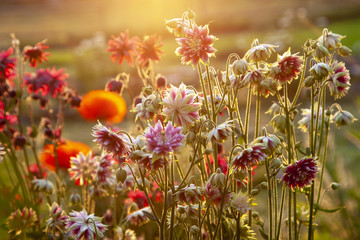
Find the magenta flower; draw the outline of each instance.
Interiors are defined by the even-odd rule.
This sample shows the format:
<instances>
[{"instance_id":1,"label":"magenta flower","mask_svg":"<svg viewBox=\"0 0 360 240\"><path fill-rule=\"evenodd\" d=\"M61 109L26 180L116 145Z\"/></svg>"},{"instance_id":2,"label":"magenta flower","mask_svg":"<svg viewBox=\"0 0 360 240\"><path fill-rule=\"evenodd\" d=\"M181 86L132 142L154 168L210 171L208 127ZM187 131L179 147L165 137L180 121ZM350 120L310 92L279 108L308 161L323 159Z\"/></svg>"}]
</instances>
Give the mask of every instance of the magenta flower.
<instances>
[{"instance_id":1,"label":"magenta flower","mask_svg":"<svg viewBox=\"0 0 360 240\"><path fill-rule=\"evenodd\" d=\"M207 25L205 26L195 26L191 29L184 29L186 37L176 39L180 46L176 50L176 54L182 56L181 60L183 64L189 64L196 65L200 61L207 63L210 57L215 55L216 50L212 45L216 39L214 35L209 35L209 29Z\"/></svg>"},{"instance_id":2,"label":"magenta flower","mask_svg":"<svg viewBox=\"0 0 360 240\"><path fill-rule=\"evenodd\" d=\"M328 85L330 90L331 95L332 95L337 99L341 98L346 95L351 85L350 82L350 78L349 71L345 68L345 64L343 62L339 62L335 61L332 65L332 70L334 74L331 76L331 80Z\"/></svg>"},{"instance_id":3,"label":"magenta flower","mask_svg":"<svg viewBox=\"0 0 360 240\"><path fill-rule=\"evenodd\" d=\"M111 166L115 163L114 162L111 155L109 154L106 155L102 155L100 158L100 162L99 162L96 174L96 179L99 184L103 185L107 185L111 186L116 183L116 179L115 177L114 170Z\"/></svg>"},{"instance_id":4,"label":"magenta flower","mask_svg":"<svg viewBox=\"0 0 360 240\"><path fill-rule=\"evenodd\" d=\"M133 225L140 226L148 222L149 220L145 213L143 212L151 213L150 207L144 207L129 214L125 219L126 222L128 222Z\"/></svg>"},{"instance_id":5,"label":"magenta flower","mask_svg":"<svg viewBox=\"0 0 360 240\"><path fill-rule=\"evenodd\" d=\"M29 61L31 67L36 67L38 62L41 64L43 61L47 61L48 60L47 57L50 56L50 53L46 52L44 52L44 50L49 48L50 47L46 45L45 46L44 42L45 41L37 43L34 47L25 47L24 57L24 61L30 60Z\"/></svg>"},{"instance_id":6,"label":"magenta flower","mask_svg":"<svg viewBox=\"0 0 360 240\"><path fill-rule=\"evenodd\" d=\"M267 149L265 145L258 143L257 143L251 147L247 148L241 152L236 156L233 158L232 163L235 167L239 168L242 171L248 170L250 167L255 165L259 162L263 161L266 157L266 154L263 152L267 150Z\"/></svg>"},{"instance_id":7,"label":"magenta flower","mask_svg":"<svg viewBox=\"0 0 360 240\"><path fill-rule=\"evenodd\" d=\"M153 153L153 156L167 156L171 152L175 152L182 144L182 140L184 139L184 135L181 132L181 127L174 127L171 122L168 122L165 129L159 120L156 125L153 127L150 126L145 132L146 141L148 150Z\"/></svg>"},{"instance_id":8,"label":"magenta flower","mask_svg":"<svg viewBox=\"0 0 360 240\"><path fill-rule=\"evenodd\" d=\"M108 41L108 46L107 51L111 52L111 58L112 62L116 62L120 65L122 64L124 59L128 62L131 67L133 64L133 58L135 54L136 48L137 39L135 38L129 38L128 33L127 31L123 33L120 33L118 37L113 36L111 37L113 38Z\"/></svg>"},{"instance_id":9,"label":"magenta flower","mask_svg":"<svg viewBox=\"0 0 360 240\"><path fill-rule=\"evenodd\" d=\"M285 170L285 172L282 178L282 180L287 186L292 188L293 190L296 186L297 187L301 189L310 183L315 177L318 170L317 163L316 163L314 158L304 158L300 160L299 160L294 163L287 166Z\"/></svg>"},{"instance_id":10,"label":"magenta flower","mask_svg":"<svg viewBox=\"0 0 360 240\"><path fill-rule=\"evenodd\" d=\"M90 150L86 156L81 152L75 157L71 157L70 160L71 167L68 170L71 177L71 179L76 181L79 180L80 185L84 185L86 181L87 182L90 182L94 180L96 175L96 172L98 164L97 157L92 157L92 153Z\"/></svg>"},{"instance_id":11,"label":"magenta flower","mask_svg":"<svg viewBox=\"0 0 360 240\"><path fill-rule=\"evenodd\" d=\"M224 207L225 206L227 206L230 202L231 194L229 193L225 194L225 196L224 200L223 200L223 196L222 191L219 187L214 184L211 183L211 181L208 181L203 189L205 193L206 198L214 205L219 207L221 204L221 202L224 201Z\"/></svg>"},{"instance_id":12,"label":"magenta flower","mask_svg":"<svg viewBox=\"0 0 360 240\"><path fill-rule=\"evenodd\" d=\"M273 72L272 72L274 79L282 83L288 82L289 83L298 76L298 75L301 71L301 70L303 63L303 59L295 54L291 54L290 49L281 56L278 56L278 62L277 66L278 67L272 68L277 70Z\"/></svg>"},{"instance_id":13,"label":"magenta flower","mask_svg":"<svg viewBox=\"0 0 360 240\"><path fill-rule=\"evenodd\" d=\"M50 217L47 221L47 227L48 231L52 231L54 230L57 232L64 232L66 225L66 221L68 220L68 216L66 215L65 211L62 210L61 206L59 206L55 201L50 208L50 206L49 205L50 211Z\"/></svg>"},{"instance_id":14,"label":"magenta flower","mask_svg":"<svg viewBox=\"0 0 360 240\"><path fill-rule=\"evenodd\" d=\"M11 80L15 75L16 58L10 58L14 51L12 47L11 47L6 51L1 51L0 54L0 80L8 79Z\"/></svg>"},{"instance_id":15,"label":"magenta flower","mask_svg":"<svg viewBox=\"0 0 360 240\"><path fill-rule=\"evenodd\" d=\"M194 185L195 184L189 184L191 185L184 187L186 188L181 189L175 193L175 198L176 202L184 203L189 204L197 204L202 201L203 198L201 192L201 188Z\"/></svg>"}]
</instances>

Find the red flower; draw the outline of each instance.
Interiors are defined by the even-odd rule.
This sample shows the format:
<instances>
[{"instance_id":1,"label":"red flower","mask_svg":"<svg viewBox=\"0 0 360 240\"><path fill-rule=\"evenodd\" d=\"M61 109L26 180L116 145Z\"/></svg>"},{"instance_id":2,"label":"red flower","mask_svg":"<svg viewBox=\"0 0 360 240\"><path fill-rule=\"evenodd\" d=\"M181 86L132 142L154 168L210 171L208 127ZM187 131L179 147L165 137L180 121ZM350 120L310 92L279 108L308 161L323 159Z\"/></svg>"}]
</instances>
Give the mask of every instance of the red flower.
<instances>
[{"instance_id":1,"label":"red flower","mask_svg":"<svg viewBox=\"0 0 360 240\"><path fill-rule=\"evenodd\" d=\"M214 35L209 35L209 30L207 25L205 26L196 26L192 29L185 29L186 37L176 39L180 46L176 50L176 54L182 56L182 64L189 64L191 61L191 64L196 65L200 61L207 63L209 59L209 57L214 55L216 49L212 47L213 44L216 39Z\"/></svg>"},{"instance_id":2,"label":"red flower","mask_svg":"<svg viewBox=\"0 0 360 240\"><path fill-rule=\"evenodd\" d=\"M59 168L67 169L70 168L70 158L72 157L76 157L76 155L80 152L84 153L82 154L87 154L87 153L92 150L86 145L80 142L76 142L68 140L65 141L65 142L59 145L56 149ZM47 144L44 148L43 152L40 155L40 159L42 163L46 165L46 167L50 169L51 170L55 170L55 161L54 146L51 144Z\"/></svg>"},{"instance_id":3,"label":"red flower","mask_svg":"<svg viewBox=\"0 0 360 240\"><path fill-rule=\"evenodd\" d=\"M125 33L120 33L118 37L113 36L111 37L113 38L108 41L108 46L107 51L111 52L112 53L110 59L111 57L112 62L116 62L116 60L120 66L122 64L124 59L128 62L131 67L133 64L133 58L135 51L137 39L135 37L131 38L129 38L127 30Z\"/></svg>"},{"instance_id":4,"label":"red flower","mask_svg":"<svg viewBox=\"0 0 360 240\"><path fill-rule=\"evenodd\" d=\"M218 162L219 168L220 168L222 173L226 174L228 169L226 157L225 157L220 154L218 154ZM214 159L212 155L209 155L209 160L211 165L214 166ZM210 171L207 161L206 162L206 168L208 175L210 172ZM216 172L216 169L215 170Z\"/></svg>"},{"instance_id":5,"label":"red flower","mask_svg":"<svg viewBox=\"0 0 360 240\"><path fill-rule=\"evenodd\" d=\"M314 158L304 158L288 166L287 167L283 176L282 179L287 186L292 188L293 190L296 186L297 187L301 189L310 183L315 177L318 170L318 168Z\"/></svg>"},{"instance_id":6,"label":"red flower","mask_svg":"<svg viewBox=\"0 0 360 240\"><path fill-rule=\"evenodd\" d=\"M36 75L31 73L26 74L24 79L24 83L28 88L28 92L37 94L40 93L43 95L50 95L55 98L58 94L62 92L63 88L68 84L65 81L69 75L64 73L64 69L56 70L54 66L52 69L37 69Z\"/></svg>"},{"instance_id":7,"label":"red flower","mask_svg":"<svg viewBox=\"0 0 360 240\"><path fill-rule=\"evenodd\" d=\"M81 102L80 106L78 110L82 117L89 121L93 121L105 119L104 120L114 123L120 123L124 118L127 112L127 108L125 100L120 96L115 93L102 90L93 90L84 95Z\"/></svg>"},{"instance_id":8,"label":"red flower","mask_svg":"<svg viewBox=\"0 0 360 240\"><path fill-rule=\"evenodd\" d=\"M136 191L131 190L133 191L129 191L127 195L129 199L126 200L132 200L128 202L135 202L139 208L141 208L149 206L146 198L145 193L139 190L134 190ZM127 202L129 201L124 200ZM150 196L149 196L150 198L152 197Z\"/></svg>"},{"instance_id":9,"label":"red flower","mask_svg":"<svg viewBox=\"0 0 360 240\"><path fill-rule=\"evenodd\" d=\"M160 37L155 35L150 35L152 36L145 36L143 40L138 43L137 51L139 52L138 61L141 63L145 63L149 61L150 60L159 61L160 59L160 54L164 53L160 48L163 44Z\"/></svg>"},{"instance_id":10,"label":"red flower","mask_svg":"<svg viewBox=\"0 0 360 240\"><path fill-rule=\"evenodd\" d=\"M6 51L1 51L0 54L0 80L7 79L11 80L15 75L15 74L16 58L10 58L14 51L12 47L11 47Z\"/></svg>"},{"instance_id":11,"label":"red flower","mask_svg":"<svg viewBox=\"0 0 360 240\"><path fill-rule=\"evenodd\" d=\"M236 156L233 158L232 163L235 167L239 168L242 172L257 164L262 161L266 158L266 154L263 152L267 149L264 145L260 144L255 144L251 147L247 148L241 152Z\"/></svg>"},{"instance_id":12,"label":"red flower","mask_svg":"<svg viewBox=\"0 0 360 240\"><path fill-rule=\"evenodd\" d=\"M46 45L42 45L45 43L43 42L39 42L33 47L29 47L25 49L24 56L24 61L30 60L29 61L31 67L36 67L38 61L40 64L44 61L48 61L47 57L50 56L50 53L46 52L44 52L44 49L48 49L50 47Z\"/></svg>"},{"instance_id":13,"label":"red flower","mask_svg":"<svg viewBox=\"0 0 360 240\"><path fill-rule=\"evenodd\" d=\"M274 79L280 81L281 83L290 82L297 77L301 70L303 63L303 59L295 54L291 55L290 48L289 50L279 57L278 62L277 68L275 67L276 71L274 71L273 76L274 74Z\"/></svg>"}]
</instances>

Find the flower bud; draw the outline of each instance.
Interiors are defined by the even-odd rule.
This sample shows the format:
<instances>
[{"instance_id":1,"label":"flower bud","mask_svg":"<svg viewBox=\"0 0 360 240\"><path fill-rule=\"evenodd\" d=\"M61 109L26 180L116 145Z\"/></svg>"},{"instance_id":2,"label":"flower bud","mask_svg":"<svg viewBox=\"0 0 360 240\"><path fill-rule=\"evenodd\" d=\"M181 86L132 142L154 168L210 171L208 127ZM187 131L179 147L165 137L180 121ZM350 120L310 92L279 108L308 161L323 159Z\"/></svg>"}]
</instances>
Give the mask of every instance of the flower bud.
<instances>
[{"instance_id":1,"label":"flower bud","mask_svg":"<svg viewBox=\"0 0 360 240\"><path fill-rule=\"evenodd\" d=\"M204 152L205 152L206 155L209 155L213 153L213 149L209 148L206 148Z\"/></svg>"},{"instance_id":2,"label":"flower bud","mask_svg":"<svg viewBox=\"0 0 360 240\"><path fill-rule=\"evenodd\" d=\"M233 64L232 69L234 74L237 75L241 75L246 73L249 67L249 65L246 60L242 59L238 59L240 60L236 60Z\"/></svg>"},{"instance_id":3,"label":"flower bud","mask_svg":"<svg viewBox=\"0 0 360 240\"><path fill-rule=\"evenodd\" d=\"M195 235L199 234L200 230L198 226L194 225L192 226L191 226L190 230L190 234Z\"/></svg>"},{"instance_id":4,"label":"flower bud","mask_svg":"<svg viewBox=\"0 0 360 240\"><path fill-rule=\"evenodd\" d=\"M345 46L341 46L338 50L339 55L344 56L342 57L350 56L352 51L351 49Z\"/></svg>"},{"instance_id":5,"label":"flower bud","mask_svg":"<svg viewBox=\"0 0 360 240\"><path fill-rule=\"evenodd\" d=\"M165 88L167 83L167 81L165 77L161 76L159 76L159 78L158 76L156 80L157 86L157 88Z\"/></svg>"},{"instance_id":6,"label":"flower bud","mask_svg":"<svg viewBox=\"0 0 360 240\"><path fill-rule=\"evenodd\" d=\"M261 182L259 186L260 188L261 189L266 190L268 187L268 183L266 182Z\"/></svg>"},{"instance_id":7,"label":"flower bud","mask_svg":"<svg viewBox=\"0 0 360 240\"><path fill-rule=\"evenodd\" d=\"M271 168L276 169L280 168L282 163L281 159L277 158L276 158L274 159L273 159L270 165Z\"/></svg>"},{"instance_id":8,"label":"flower bud","mask_svg":"<svg viewBox=\"0 0 360 240\"><path fill-rule=\"evenodd\" d=\"M328 74L331 70L329 66L329 65L325 64L327 63L320 62L318 63L317 63L312 67L310 69L310 73L316 80L320 80L328 75Z\"/></svg>"},{"instance_id":9,"label":"flower bud","mask_svg":"<svg viewBox=\"0 0 360 240\"><path fill-rule=\"evenodd\" d=\"M14 145L16 149L20 148L20 149L24 148L25 144L26 144L26 140L24 136L21 136L18 132L16 135L15 133Z\"/></svg>"},{"instance_id":10,"label":"flower bud","mask_svg":"<svg viewBox=\"0 0 360 240\"><path fill-rule=\"evenodd\" d=\"M328 50L321 44L318 43L316 46L314 53L315 58L320 60L321 59L329 55L330 54Z\"/></svg>"},{"instance_id":11,"label":"flower bud","mask_svg":"<svg viewBox=\"0 0 360 240\"><path fill-rule=\"evenodd\" d=\"M126 170L125 170L121 168L120 168L116 170L116 178L118 182L124 183L124 181L125 181L127 177L127 173Z\"/></svg>"},{"instance_id":12,"label":"flower bud","mask_svg":"<svg viewBox=\"0 0 360 240\"><path fill-rule=\"evenodd\" d=\"M315 80L314 76L308 76L304 81L304 86L306 87L310 87L314 85L312 84L314 84L316 80Z\"/></svg>"},{"instance_id":13,"label":"flower bud","mask_svg":"<svg viewBox=\"0 0 360 240\"><path fill-rule=\"evenodd\" d=\"M337 190L340 186L340 184L335 182L332 182L331 185L332 190Z\"/></svg>"},{"instance_id":14,"label":"flower bud","mask_svg":"<svg viewBox=\"0 0 360 240\"><path fill-rule=\"evenodd\" d=\"M78 193L74 193L70 195L69 201L71 206L75 206L79 204L81 202L81 198L79 194Z\"/></svg>"},{"instance_id":15,"label":"flower bud","mask_svg":"<svg viewBox=\"0 0 360 240\"><path fill-rule=\"evenodd\" d=\"M260 189L256 189L256 188L251 191L251 196L255 196L259 194L261 190Z\"/></svg>"}]
</instances>

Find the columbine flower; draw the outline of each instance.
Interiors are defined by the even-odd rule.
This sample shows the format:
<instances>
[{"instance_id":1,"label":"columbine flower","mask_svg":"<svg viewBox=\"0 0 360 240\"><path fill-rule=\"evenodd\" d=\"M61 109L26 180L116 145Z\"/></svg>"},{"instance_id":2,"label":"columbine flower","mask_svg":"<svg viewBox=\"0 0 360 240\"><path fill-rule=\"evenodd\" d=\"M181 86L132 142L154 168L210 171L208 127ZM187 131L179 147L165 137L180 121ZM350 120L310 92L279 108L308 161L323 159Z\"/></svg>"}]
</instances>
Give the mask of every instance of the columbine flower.
<instances>
[{"instance_id":1,"label":"columbine flower","mask_svg":"<svg viewBox=\"0 0 360 240\"><path fill-rule=\"evenodd\" d=\"M235 61L234 62L232 66L233 73L236 75L241 75L246 73L249 68L249 63L244 59L239 59Z\"/></svg>"},{"instance_id":2,"label":"columbine flower","mask_svg":"<svg viewBox=\"0 0 360 240\"><path fill-rule=\"evenodd\" d=\"M331 70L328 64L321 62L315 64L309 69L311 76L312 76L317 80L321 80L321 79L326 77Z\"/></svg>"},{"instance_id":3,"label":"columbine flower","mask_svg":"<svg viewBox=\"0 0 360 240\"><path fill-rule=\"evenodd\" d=\"M137 39L135 38L129 38L127 30L125 33L120 33L118 37L113 36L111 37L113 38L108 41L108 46L107 51L111 52L111 58L112 62L116 62L120 65L122 64L124 59L128 62L131 67L133 63L133 57L135 53Z\"/></svg>"},{"instance_id":4,"label":"columbine flower","mask_svg":"<svg viewBox=\"0 0 360 240\"><path fill-rule=\"evenodd\" d=\"M71 157L70 161L71 165L70 169L68 170L71 177L71 179L76 181L79 180L80 185L84 185L85 182L89 182L94 180L96 175L96 172L98 164L97 157L93 157L91 150L86 156L81 152L75 157Z\"/></svg>"},{"instance_id":5,"label":"columbine flower","mask_svg":"<svg viewBox=\"0 0 360 240\"><path fill-rule=\"evenodd\" d=\"M150 207L145 207L128 214L129 215L125 218L125 222L126 221L133 225L140 226L148 222L149 220L147 216L146 216L144 212L151 213Z\"/></svg>"},{"instance_id":6,"label":"columbine flower","mask_svg":"<svg viewBox=\"0 0 360 240\"><path fill-rule=\"evenodd\" d=\"M248 170L250 167L255 165L259 162L263 161L266 157L266 155L264 152L267 148L262 144L257 143L252 146L242 151L236 156L233 158L232 163L235 167L239 168L242 171Z\"/></svg>"},{"instance_id":7,"label":"columbine flower","mask_svg":"<svg viewBox=\"0 0 360 240\"><path fill-rule=\"evenodd\" d=\"M270 123L273 127L275 131L278 131L282 133L285 133L286 127L286 117L282 114L277 114L273 116L273 117L270 121Z\"/></svg>"},{"instance_id":8,"label":"columbine flower","mask_svg":"<svg viewBox=\"0 0 360 240\"><path fill-rule=\"evenodd\" d=\"M212 45L216 39L214 35L209 35L209 30L208 25L204 26L195 26L191 29L184 29L186 36L184 37L176 39L180 46L176 50L176 54L182 56L181 60L183 64L189 64L196 65L200 61L207 63L210 57L215 55L216 50Z\"/></svg>"},{"instance_id":9,"label":"columbine flower","mask_svg":"<svg viewBox=\"0 0 360 240\"><path fill-rule=\"evenodd\" d=\"M350 124L357 120L350 112L342 110L341 110L336 113L335 114L332 119L335 124L339 129L340 127L341 126L345 126Z\"/></svg>"},{"instance_id":10,"label":"columbine flower","mask_svg":"<svg viewBox=\"0 0 360 240\"><path fill-rule=\"evenodd\" d=\"M143 40L138 42L137 50L139 54L138 59L139 62L144 64L145 63L149 61L149 60L158 61L160 60L160 54L163 54L163 51L159 49L163 44L160 37L155 35L150 35L152 36L145 36Z\"/></svg>"},{"instance_id":11,"label":"columbine flower","mask_svg":"<svg viewBox=\"0 0 360 240\"><path fill-rule=\"evenodd\" d=\"M168 122L165 129L159 120L156 125L153 127L150 126L145 132L145 135L147 143L147 147L150 152L153 153L153 157L161 155L166 156L171 152L176 152L182 144L182 140L184 139L184 135L181 132L181 127L174 127L171 122Z\"/></svg>"},{"instance_id":12,"label":"columbine flower","mask_svg":"<svg viewBox=\"0 0 360 240\"><path fill-rule=\"evenodd\" d=\"M298 124L299 124L298 128L302 130L303 132L307 132L309 130L311 122L311 110L309 109L301 109L302 113L300 114L303 116L302 119L299 120ZM315 124L317 113L317 103L314 108L314 119L313 117L314 123L314 129L316 124L316 122ZM319 122L321 122L322 116L322 107L320 107L319 116Z\"/></svg>"},{"instance_id":13,"label":"columbine flower","mask_svg":"<svg viewBox=\"0 0 360 240\"><path fill-rule=\"evenodd\" d=\"M176 124L182 126L187 126L192 124L199 116L198 110L200 109L200 102L194 102L197 95L191 90L186 89L186 85L182 83L178 88L172 85L168 90L164 98L163 103L164 107L163 112L167 117L167 120L172 121Z\"/></svg>"},{"instance_id":14,"label":"columbine flower","mask_svg":"<svg viewBox=\"0 0 360 240\"><path fill-rule=\"evenodd\" d=\"M47 57L50 56L50 53L46 52L44 52L44 50L49 48L49 46L43 44L46 42L43 42L45 41L37 43L34 47L25 47L24 57L24 61L30 60L29 61L31 67L36 67L38 61L40 64L44 61L48 61Z\"/></svg>"},{"instance_id":15,"label":"columbine flower","mask_svg":"<svg viewBox=\"0 0 360 240\"><path fill-rule=\"evenodd\" d=\"M276 71L272 73L273 76L275 80L277 80L282 83L288 82L289 84L293 79L297 78L298 74L302 71L301 70L303 63L303 59L295 54L291 54L290 49L289 50L282 55L283 56L278 56L278 62L276 68L272 68L274 69L278 69Z\"/></svg>"},{"instance_id":16,"label":"columbine flower","mask_svg":"<svg viewBox=\"0 0 360 240\"><path fill-rule=\"evenodd\" d=\"M248 197L243 193L240 191L238 194L232 193L230 203L230 207L241 214L241 215L246 213L249 210L251 210Z\"/></svg>"},{"instance_id":17,"label":"columbine flower","mask_svg":"<svg viewBox=\"0 0 360 240\"><path fill-rule=\"evenodd\" d=\"M25 74L24 83L28 88L28 92L31 93L46 95L49 95L55 98L58 94L62 93L62 91L67 84L65 80L67 79L69 75L64 73L64 69L56 70L54 66L52 69L38 69L36 74L30 73Z\"/></svg>"},{"instance_id":18,"label":"columbine flower","mask_svg":"<svg viewBox=\"0 0 360 240\"><path fill-rule=\"evenodd\" d=\"M350 82L350 77L349 72L345 67L345 63L341 62L334 61L331 67L334 74L331 76L331 80L328 85L331 93L335 98L336 99L338 99L346 95L351 85Z\"/></svg>"},{"instance_id":19,"label":"columbine flower","mask_svg":"<svg viewBox=\"0 0 360 240\"><path fill-rule=\"evenodd\" d=\"M245 57L248 61L251 61L256 62L263 61L269 58L274 51L275 53L275 51L274 47L278 47L277 46L269 44L259 44L259 43L258 39L255 39L252 44L252 48L246 52Z\"/></svg>"},{"instance_id":20,"label":"columbine flower","mask_svg":"<svg viewBox=\"0 0 360 240\"><path fill-rule=\"evenodd\" d=\"M51 207L49 205L50 214L50 218L45 222L47 222L47 226L45 227L49 230L47 231L51 231L55 230L57 232L63 233L65 230L66 224L66 220L67 222L68 218L66 214L59 205L55 202L54 202Z\"/></svg>"},{"instance_id":21,"label":"columbine flower","mask_svg":"<svg viewBox=\"0 0 360 240\"><path fill-rule=\"evenodd\" d=\"M100 158L100 159L96 174L96 179L98 183L112 186L112 185L116 183L116 177L115 179L114 168L113 170L112 165L114 162L112 159L111 155L102 155Z\"/></svg>"},{"instance_id":22,"label":"columbine flower","mask_svg":"<svg viewBox=\"0 0 360 240\"><path fill-rule=\"evenodd\" d=\"M4 151L5 149L2 145L1 143L0 145L0 163L2 161L4 156L5 156L6 152Z\"/></svg>"},{"instance_id":23,"label":"columbine flower","mask_svg":"<svg viewBox=\"0 0 360 240\"><path fill-rule=\"evenodd\" d=\"M15 75L15 68L16 58L10 58L14 51L12 47L11 47L6 51L1 51L0 54L0 80L7 79L11 80Z\"/></svg>"},{"instance_id":24,"label":"columbine flower","mask_svg":"<svg viewBox=\"0 0 360 240\"><path fill-rule=\"evenodd\" d=\"M177 191L175 194L175 198L176 202L184 203L189 204L196 204L202 201L201 188L194 185L195 184L190 184L190 185Z\"/></svg>"},{"instance_id":25,"label":"columbine flower","mask_svg":"<svg viewBox=\"0 0 360 240\"><path fill-rule=\"evenodd\" d=\"M14 237L15 237L21 234L24 230L29 228L35 224L37 220L37 216L35 211L31 208L29 209L25 207L24 207L22 211L18 210L14 212L12 212L10 216L7 219L6 223L8 227L9 231L9 234Z\"/></svg>"},{"instance_id":26,"label":"columbine flower","mask_svg":"<svg viewBox=\"0 0 360 240\"><path fill-rule=\"evenodd\" d=\"M281 142L279 138L276 135L272 134L267 134L266 136L262 136L255 139L251 144L251 145L255 145L257 143L263 144L266 148L264 150L266 153L271 155L274 154L277 149L281 146Z\"/></svg>"},{"instance_id":27,"label":"columbine flower","mask_svg":"<svg viewBox=\"0 0 360 240\"><path fill-rule=\"evenodd\" d=\"M243 80L245 84L257 84L261 82L265 78L264 71L263 69L254 69L250 71L245 75Z\"/></svg>"},{"instance_id":28,"label":"columbine flower","mask_svg":"<svg viewBox=\"0 0 360 240\"><path fill-rule=\"evenodd\" d=\"M292 188L293 190L296 186L297 187L301 189L310 183L315 177L318 170L317 163L316 163L314 158L304 158L300 160L299 160L294 163L287 166L283 175L282 180L287 186Z\"/></svg>"},{"instance_id":29,"label":"columbine flower","mask_svg":"<svg viewBox=\"0 0 360 240\"><path fill-rule=\"evenodd\" d=\"M281 89L281 85L280 82L276 81L273 81L273 79L267 78L263 79L258 85L260 95L262 95L266 98L270 95L274 96L278 90L279 91ZM253 88L253 92L256 96L257 94L257 89L255 88Z\"/></svg>"},{"instance_id":30,"label":"columbine flower","mask_svg":"<svg viewBox=\"0 0 360 240\"><path fill-rule=\"evenodd\" d=\"M127 106L125 100L120 96L116 93L102 90L92 90L83 96L80 106L78 110L82 117L90 121L102 120L102 119L112 123L117 123L121 122L125 118L127 111Z\"/></svg>"},{"instance_id":31,"label":"columbine flower","mask_svg":"<svg viewBox=\"0 0 360 240\"><path fill-rule=\"evenodd\" d=\"M324 29L323 32L322 37L321 35L318 39L318 42L322 43L328 50L332 50L337 47L340 47L341 45L341 39L345 38L346 37L335 33L330 32L329 33L327 29Z\"/></svg>"},{"instance_id":32,"label":"columbine flower","mask_svg":"<svg viewBox=\"0 0 360 240\"><path fill-rule=\"evenodd\" d=\"M41 192L48 196L52 194L54 191L54 187L52 183L46 179L36 179L32 181L32 183L34 186L34 190L37 191Z\"/></svg>"},{"instance_id":33,"label":"columbine flower","mask_svg":"<svg viewBox=\"0 0 360 240\"><path fill-rule=\"evenodd\" d=\"M101 217L97 217L92 214L88 215L87 211L84 208L82 211L78 212L73 210L69 215L69 218L66 223L70 236L74 237L76 239L82 239L86 240L95 239L98 237L102 238L105 235L103 234L106 230L107 226L101 223L102 218Z\"/></svg>"},{"instance_id":34,"label":"columbine flower","mask_svg":"<svg viewBox=\"0 0 360 240\"><path fill-rule=\"evenodd\" d=\"M209 132L208 136L207 141L218 142L223 142L230 136L232 132L233 122L234 121L230 120L218 125Z\"/></svg>"},{"instance_id":35,"label":"columbine flower","mask_svg":"<svg viewBox=\"0 0 360 240\"><path fill-rule=\"evenodd\" d=\"M225 206L227 206L230 200L231 194L229 193L225 194L225 196L224 200L223 199L222 189L215 185L210 182L212 181L208 181L203 189L203 190L205 193L206 198L208 199L210 203L214 204L214 205L219 207L221 204L221 202L224 201L224 205Z\"/></svg>"},{"instance_id":36,"label":"columbine flower","mask_svg":"<svg viewBox=\"0 0 360 240\"><path fill-rule=\"evenodd\" d=\"M105 150L109 153L113 154L115 158L119 159L124 156L128 156L130 153L130 144L128 138L123 134L119 134L106 127L99 122L98 123L98 124L93 127L93 131L92 136L94 136L95 137L94 142L97 142L100 148Z\"/></svg>"},{"instance_id":37,"label":"columbine flower","mask_svg":"<svg viewBox=\"0 0 360 240\"><path fill-rule=\"evenodd\" d=\"M135 108L132 110L131 111L136 113L136 119L140 118L144 120L149 120L153 119L155 115L158 111L160 108L159 100L155 94L150 94L152 95L144 96L143 94L141 102L136 104Z\"/></svg>"}]
</instances>

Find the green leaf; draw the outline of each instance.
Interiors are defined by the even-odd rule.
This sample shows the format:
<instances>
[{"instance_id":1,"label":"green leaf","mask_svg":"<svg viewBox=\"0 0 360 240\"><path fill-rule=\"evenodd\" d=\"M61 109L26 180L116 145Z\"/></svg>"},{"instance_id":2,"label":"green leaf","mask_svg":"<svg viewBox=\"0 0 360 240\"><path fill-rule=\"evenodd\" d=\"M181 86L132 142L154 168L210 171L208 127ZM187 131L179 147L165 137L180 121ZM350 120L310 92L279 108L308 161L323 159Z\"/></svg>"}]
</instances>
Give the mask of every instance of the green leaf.
<instances>
[{"instance_id":1,"label":"green leaf","mask_svg":"<svg viewBox=\"0 0 360 240\"><path fill-rule=\"evenodd\" d=\"M340 207L332 209L326 209L319 207L318 208L319 211L321 211L329 213L334 213L339 211L345 208L343 205L342 207Z\"/></svg>"}]
</instances>

